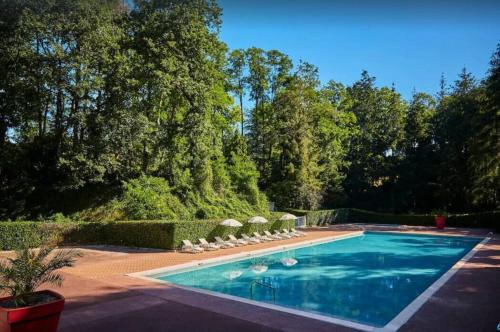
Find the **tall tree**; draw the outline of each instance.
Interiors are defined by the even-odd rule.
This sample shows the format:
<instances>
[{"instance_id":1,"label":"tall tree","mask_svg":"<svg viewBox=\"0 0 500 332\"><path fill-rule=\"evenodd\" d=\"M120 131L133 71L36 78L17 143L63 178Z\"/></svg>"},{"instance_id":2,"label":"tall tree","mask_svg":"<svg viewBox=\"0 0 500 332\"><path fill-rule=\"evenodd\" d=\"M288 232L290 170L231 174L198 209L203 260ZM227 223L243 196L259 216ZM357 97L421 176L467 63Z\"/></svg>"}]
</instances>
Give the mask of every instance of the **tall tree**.
<instances>
[{"instance_id":1,"label":"tall tree","mask_svg":"<svg viewBox=\"0 0 500 332\"><path fill-rule=\"evenodd\" d=\"M249 70L247 79L250 97L255 103L254 107L251 112L249 143L250 150L257 164L258 169L261 175L260 185L267 189L272 172L272 163L274 151L277 143L276 128L277 115L272 105L277 93L285 88L291 75L292 62L286 55L276 50L266 51L256 48L249 48L247 52L248 64Z\"/></svg>"},{"instance_id":2,"label":"tall tree","mask_svg":"<svg viewBox=\"0 0 500 332\"><path fill-rule=\"evenodd\" d=\"M243 101L245 96L246 82L245 72L246 66L246 55L244 50L238 49L233 51L229 55L228 60L229 64L228 73L228 79L230 87L230 90L234 92L238 98L241 115L241 135L244 135L244 129L245 117Z\"/></svg>"},{"instance_id":3,"label":"tall tree","mask_svg":"<svg viewBox=\"0 0 500 332\"><path fill-rule=\"evenodd\" d=\"M353 100L351 110L356 116L360 130L359 135L353 136L349 156L349 160L351 164L345 185L348 195L362 206L369 207L373 204L374 194L378 193L383 194L384 190L389 190L387 195L394 196L394 168L397 164L400 157L401 144L404 137L404 124L406 113L406 105L399 94L393 90L385 87L380 89L375 87L375 78L370 76L367 71L363 71L360 80L347 90ZM389 199L389 204L393 207L393 200Z\"/></svg>"},{"instance_id":4,"label":"tall tree","mask_svg":"<svg viewBox=\"0 0 500 332\"><path fill-rule=\"evenodd\" d=\"M470 125L471 121L479 111L481 93L473 76L468 72L464 68L455 83L450 95L445 97L441 102L438 108L437 117L437 127L435 139L438 144L439 157L441 158L440 173L438 180L441 187L439 194L442 200L441 204L443 208L465 211L471 207L468 191L471 185L471 176L467 164L467 160L470 153L470 145L466 143L472 135L472 131Z\"/></svg>"},{"instance_id":5,"label":"tall tree","mask_svg":"<svg viewBox=\"0 0 500 332\"><path fill-rule=\"evenodd\" d=\"M401 164L401 176L399 185L402 189L401 195L403 196L404 200L401 208L416 211L428 211L434 207L436 178L435 171L437 167L435 149L433 141L433 123L436 112L436 102L433 97L425 93L419 93L415 92L409 104L407 117L405 126L404 159Z\"/></svg>"},{"instance_id":6,"label":"tall tree","mask_svg":"<svg viewBox=\"0 0 500 332\"><path fill-rule=\"evenodd\" d=\"M499 171L500 165L500 136L499 131L500 107L500 43L491 59L488 75L484 82L484 99L481 100L482 106L471 121L472 136L467 143L471 146L467 164L471 173L472 181L470 189L470 193L473 203L485 208L499 209L500 205L500 175Z\"/></svg>"},{"instance_id":7,"label":"tall tree","mask_svg":"<svg viewBox=\"0 0 500 332\"><path fill-rule=\"evenodd\" d=\"M271 197L281 206L296 206L302 208L316 208L320 205L323 187L320 178L321 168L319 164L319 158L318 151L314 145L313 134L313 117L317 100L317 86L304 78L311 74L306 70L312 67L300 66L287 87L279 92L272 105L272 109L276 114L275 128L277 135L276 157L273 167Z\"/></svg>"},{"instance_id":8,"label":"tall tree","mask_svg":"<svg viewBox=\"0 0 500 332\"><path fill-rule=\"evenodd\" d=\"M285 54L279 51L275 50L271 50L266 53L267 61L269 68L269 79L270 99L273 100L275 96L279 91L285 87L287 81L290 77L290 72L293 66L291 59Z\"/></svg>"},{"instance_id":9,"label":"tall tree","mask_svg":"<svg viewBox=\"0 0 500 332\"><path fill-rule=\"evenodd\" d=\"M359 134L359 127L357 123L356 117L350 109L352 105L352 100L345 86L337 82L331 81L319 90L319 100L314 117L313 135L319 154L319 163L323 168L320 176L324 185L323 192L323 204L326 206L345 206L347 203L347 198L342 186L346 173L350 166L347 156L349 151L352 137Z\"/></svg>"}]
</instances>

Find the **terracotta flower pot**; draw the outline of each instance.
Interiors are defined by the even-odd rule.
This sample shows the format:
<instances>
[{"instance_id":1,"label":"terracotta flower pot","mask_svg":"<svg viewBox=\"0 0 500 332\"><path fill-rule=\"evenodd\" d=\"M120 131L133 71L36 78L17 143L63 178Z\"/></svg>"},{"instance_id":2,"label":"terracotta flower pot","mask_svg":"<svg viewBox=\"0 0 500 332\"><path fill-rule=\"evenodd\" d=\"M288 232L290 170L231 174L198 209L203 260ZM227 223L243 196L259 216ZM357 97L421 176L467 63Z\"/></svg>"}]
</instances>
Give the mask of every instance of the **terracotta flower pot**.
<instances>
[{"instance_id":1,"label":"terracotta flower pot","mask_svg":"<svg viewBox=\"0 0 500 332\"><path fill-rule=\"evenodd\" d=\"M443 229L445 228L446 220L446 216L440 215L436 215L438 216L435 216L436 227L439 229Z\"/></svg>"},{"instance_id":2,"label":"terracotta flower pot","mask_svg":"<svg viewBox=\"0 0 500 332\"><path fill-rule=\"evenodd\" d=\"M0 307L0 332L57 332L60 314L64 308L65 300L63 296L55 292L44 290L46 291L35 292L35 294L47 294L53 296L55 299L49 302L36 305L18 308L8 308ZM12 297L7 297L5 298L0 298L0 303L12 299Z\"/></svg>"}]
</instances>

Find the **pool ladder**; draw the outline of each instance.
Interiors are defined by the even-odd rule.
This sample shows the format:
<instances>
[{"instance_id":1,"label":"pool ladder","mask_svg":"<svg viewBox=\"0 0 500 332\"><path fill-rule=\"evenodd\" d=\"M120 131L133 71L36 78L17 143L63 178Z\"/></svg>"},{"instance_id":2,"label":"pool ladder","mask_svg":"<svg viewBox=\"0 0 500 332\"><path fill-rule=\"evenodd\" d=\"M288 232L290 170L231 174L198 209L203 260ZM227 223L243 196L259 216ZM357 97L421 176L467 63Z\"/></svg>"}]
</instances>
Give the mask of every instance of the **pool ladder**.
<instances>
[{"instance_id":1,"label":"pool ladder","mask_svg":"<svg viewBox=\"0 0 500 332\"><path fill-rule=\"evenodd\" d=\"M250 284L250 299L253 299L253 291L254 285L258 285L272 290L273 298L273 302L275 302L276 296L276 288L271 285L271 284L256 280L253 280Z\"/></svg>"}]
</instances>

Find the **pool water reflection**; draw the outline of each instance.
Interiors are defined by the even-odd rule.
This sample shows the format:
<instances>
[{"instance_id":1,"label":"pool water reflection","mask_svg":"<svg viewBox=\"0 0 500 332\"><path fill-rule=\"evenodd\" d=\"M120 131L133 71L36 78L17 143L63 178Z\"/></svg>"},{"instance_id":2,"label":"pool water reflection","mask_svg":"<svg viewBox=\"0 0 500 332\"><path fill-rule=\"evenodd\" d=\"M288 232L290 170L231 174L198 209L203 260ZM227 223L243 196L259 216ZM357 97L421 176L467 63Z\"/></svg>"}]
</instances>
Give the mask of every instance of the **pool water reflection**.
<instances>
[{"instance_id":1,"label":"pool water reflection","mask_svg":"<svg viewBox=\"0 0 500 332\"><path fill-rule=\"evenodd\" d=\"M213 266L203 267L181 272L153 276L155 278L181 285L213 291L249 299L251 295L255 300L332 317L336 317L374 326L384 326L412 301L476 245L482 240L478 238L452 237L368 232L363 235L335 241ZM259 281L250 294L250 287L253 280ZM261 283L270 287L259 287Z\"/></svg>"}]
</instances>

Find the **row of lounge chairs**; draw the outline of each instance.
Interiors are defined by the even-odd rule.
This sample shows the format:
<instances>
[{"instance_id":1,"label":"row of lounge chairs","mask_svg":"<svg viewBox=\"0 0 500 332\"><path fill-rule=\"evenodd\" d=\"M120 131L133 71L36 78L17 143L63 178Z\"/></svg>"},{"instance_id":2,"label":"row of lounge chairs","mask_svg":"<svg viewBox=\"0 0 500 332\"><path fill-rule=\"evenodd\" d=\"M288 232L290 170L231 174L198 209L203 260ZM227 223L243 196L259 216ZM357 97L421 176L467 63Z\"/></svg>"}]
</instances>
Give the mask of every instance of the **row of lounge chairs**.
<instances>
[{"instance_id":1,"label":"row of lounge chairs","mask_svg":"<svg viewBox=\"0 0 500 332\"><path fill-rule=\"evenodd\" d=\"M199 238L199 244L194 244L188 240L183 240L183 245L181 249L182 252L191 253L199 253L205 251L210 251L229 248L233 248L237 246L242 246L267 242L306 236L307 233L296 230L293 228L289 231L283 228L282 232L275 230L273 235L270 231L264 231L264 236L257 232L253 232L253 236L249 236L245 234L241 234L241 238L237 238L231 234L228 236L228 240L223 240L221 237L215 236L215 242L209 242L204 238Z\"/></svg>"}]
</instances>

